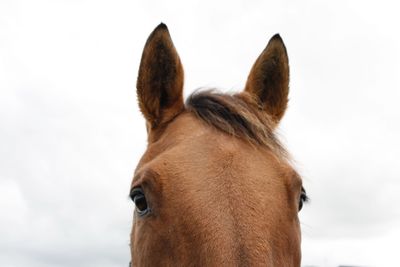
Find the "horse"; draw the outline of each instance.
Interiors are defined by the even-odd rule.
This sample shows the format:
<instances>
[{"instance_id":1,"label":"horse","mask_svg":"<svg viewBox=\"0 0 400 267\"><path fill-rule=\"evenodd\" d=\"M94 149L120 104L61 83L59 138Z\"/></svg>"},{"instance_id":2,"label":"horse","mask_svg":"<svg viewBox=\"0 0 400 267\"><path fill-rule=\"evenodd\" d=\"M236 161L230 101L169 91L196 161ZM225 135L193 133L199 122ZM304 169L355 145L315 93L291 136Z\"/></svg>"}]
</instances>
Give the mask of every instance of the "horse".
<instances>
[{"instance_id":1,"label":"horse","mask_svg":"<svg viewBox=\"0 0 400 267\"><path fill-rule=\"evenodd\" d=\"M213 90L197 90L184 101L183 96L184 73L181 61L166 25L162 23L153 30L144 46L137 78L137 94L139 107L146 121L147 135L147 149L137 165L130 187L130 197L135 205L132 229L130 238L131 266L301 266L301 233L298 214L307 198L300 176L291 163L289 155L276 136L276 129L286 110L289 90L289 68L287 51L279 33L273 36L250 70L244 91L234 94L226 94Z\"/></svg>"}]
</instances>

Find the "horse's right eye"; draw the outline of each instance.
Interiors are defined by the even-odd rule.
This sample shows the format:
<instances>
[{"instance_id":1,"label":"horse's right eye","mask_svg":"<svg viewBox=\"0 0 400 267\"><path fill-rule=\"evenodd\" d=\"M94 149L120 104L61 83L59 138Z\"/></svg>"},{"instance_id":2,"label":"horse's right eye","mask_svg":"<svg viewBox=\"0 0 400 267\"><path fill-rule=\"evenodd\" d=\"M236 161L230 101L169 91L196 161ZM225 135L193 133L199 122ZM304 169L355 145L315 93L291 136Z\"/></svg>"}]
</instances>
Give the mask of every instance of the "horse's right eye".
<instances>
[{"instance_id":1,"label":"horse's right eye","mask_svg":"<svg viewBox=\"0 0 400 267\"><path fill-rule=\"evenodd\" d=\"M131 191L130 196L132 200L135 204L137 213L141 216L142 216L148 213L149 211L146 198L143 191L140 187L136 188L133 188Z\"/></svg>"}]
</instances>

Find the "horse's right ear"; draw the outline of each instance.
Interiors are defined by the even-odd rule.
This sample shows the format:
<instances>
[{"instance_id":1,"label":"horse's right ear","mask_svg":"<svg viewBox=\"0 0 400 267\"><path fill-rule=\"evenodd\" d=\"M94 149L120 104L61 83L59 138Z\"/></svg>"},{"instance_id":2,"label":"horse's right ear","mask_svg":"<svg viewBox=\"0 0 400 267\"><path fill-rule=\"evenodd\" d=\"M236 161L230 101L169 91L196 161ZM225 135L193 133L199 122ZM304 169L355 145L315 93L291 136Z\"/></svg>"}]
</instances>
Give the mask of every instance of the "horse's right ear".
<instances>
[{"instance_id":1,"label":"horse's right ear","mask_svg":"<svg viewBox=\"0 0 400 267\"><path fill-rule=\"evenodd\" d=\"M141 60L137 82L137 93L140 109L146 119L150 129L155 128L171 120L184 108L183 95L183 85L184 75L182 65L178 54L174 46L167 27L165 24L161 23L153 31L148 38L144 48Z\"/></svg>"}]
</instances>

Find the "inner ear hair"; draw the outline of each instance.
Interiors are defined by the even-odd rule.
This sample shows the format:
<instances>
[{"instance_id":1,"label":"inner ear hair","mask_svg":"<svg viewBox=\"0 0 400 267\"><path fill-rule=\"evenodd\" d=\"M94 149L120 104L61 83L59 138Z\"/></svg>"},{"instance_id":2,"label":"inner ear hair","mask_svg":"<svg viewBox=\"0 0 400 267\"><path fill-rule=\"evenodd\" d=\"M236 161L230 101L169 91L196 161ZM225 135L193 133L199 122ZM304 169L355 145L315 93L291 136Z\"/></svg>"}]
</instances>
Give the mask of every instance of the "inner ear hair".
<instances>
[{"instance_id":1,"label":"inner ear hair","mask_svg":"<svg viewBox=\"0 0 400 267\"><path fill-rule=\"evenodd\" d=\"M150 35L145 45L141 60L137 82L137 92L140 109L147 121L150 128L154 128L170 120L183 109L183 88L184 74L182 65L178 54L175 48L166 25L161 22Z\"/></svg>"},{"instance_id":2,"label":"inner ear hair","mask_svg":"<svg viewBox=\"0 0 400 267\"><path fill-rule=\"evenodd\" d=\"M289 69L288 58L285 46L280 36L277 34L272 37L267 46L255 62L249 74L245 89L245 92L249 93L256 101L258 106L266 112L272 119L277 124L283 116L287 106L288 101L289 83Z\"/></svg>"}]
</instances>

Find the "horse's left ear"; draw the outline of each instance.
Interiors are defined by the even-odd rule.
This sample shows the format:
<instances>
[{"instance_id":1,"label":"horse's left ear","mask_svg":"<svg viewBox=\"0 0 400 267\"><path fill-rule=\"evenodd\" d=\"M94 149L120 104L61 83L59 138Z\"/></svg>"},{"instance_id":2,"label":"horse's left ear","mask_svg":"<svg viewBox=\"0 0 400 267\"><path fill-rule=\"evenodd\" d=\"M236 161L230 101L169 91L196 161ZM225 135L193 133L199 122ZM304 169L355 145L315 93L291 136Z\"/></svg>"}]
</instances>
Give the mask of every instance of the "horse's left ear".
<instances>
[{"instance_id":1,"label":"horse's left ear","mask_svg":"<svg viewBox=\"0 0 400 267\"><path fill-rule=\"evenodd\" d=\"M137 82L137 93L139 102L139 106L148 123L149 129L155 128L171 120L184 108L183 95L183 88L184 74L182 65L178 54L174 46L167 27L165 24L162 23L155 28L148 38L144 48L141 60Z\"/></svg>"},{"instance_id":2,"label":"horse's left ear","mask_svg":"<svg viewBox=\"0 0 400 267\"><path fill-rule=\"evenodd\" d=\"M289 69L288 58L285 46L280 36L277 34L271 38L267 46L255 62L249 74L245 89L257 103L258 107L262 109L270 115L273 121L277 124L283 116L287 106L289 87Z\"/></svg>"}]
</instances>

